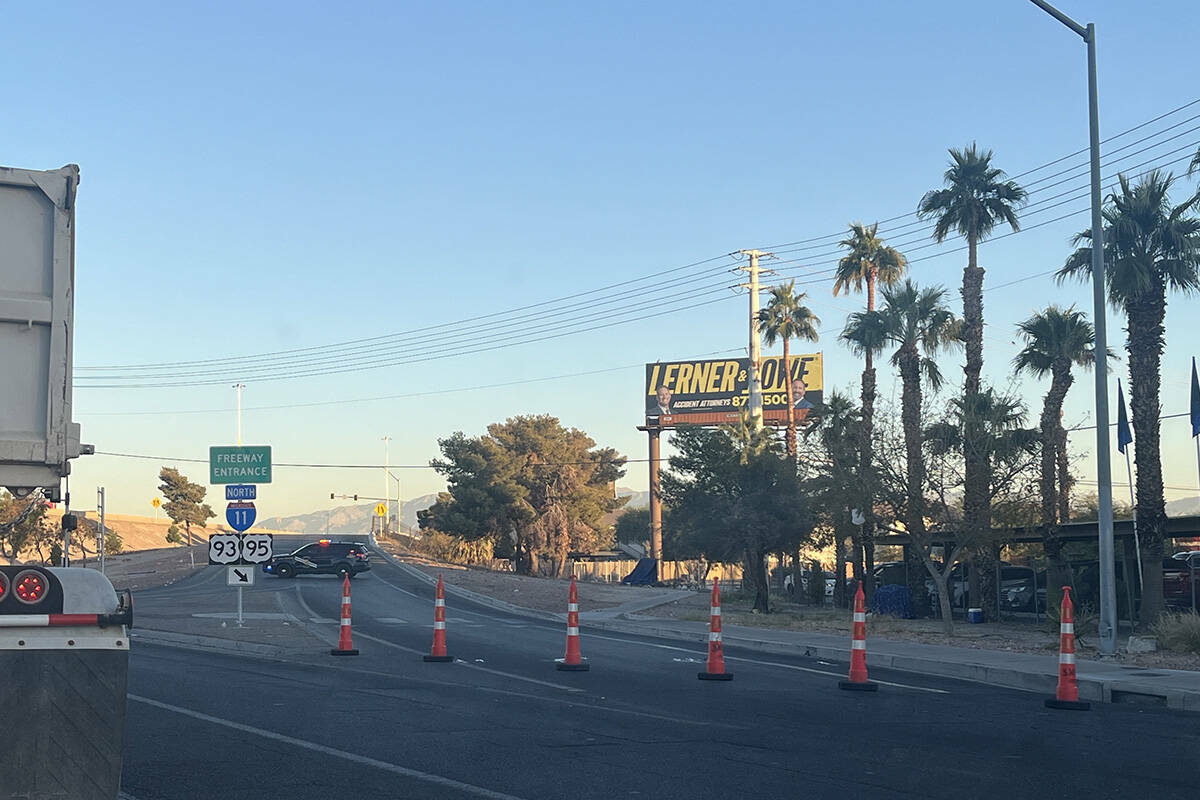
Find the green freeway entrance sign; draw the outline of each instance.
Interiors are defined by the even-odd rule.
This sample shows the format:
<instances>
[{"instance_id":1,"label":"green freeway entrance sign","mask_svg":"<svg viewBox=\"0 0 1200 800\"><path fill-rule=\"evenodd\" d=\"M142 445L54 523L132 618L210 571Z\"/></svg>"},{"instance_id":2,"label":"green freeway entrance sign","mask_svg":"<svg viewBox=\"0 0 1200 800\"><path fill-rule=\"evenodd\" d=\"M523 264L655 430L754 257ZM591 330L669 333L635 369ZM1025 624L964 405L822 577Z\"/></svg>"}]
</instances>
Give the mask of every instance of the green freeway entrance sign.
<instances>
[{"instance_id":1,"label":"green freeway entrance sign","mask_svg":"<svg viewBox=\"0 0 1200 800\"><path fill-rule=\"evenodd\" d=\"M210 451L210 484L248 484L271 483L271 446L211 446Z\"/></svg>"}]
</instances>

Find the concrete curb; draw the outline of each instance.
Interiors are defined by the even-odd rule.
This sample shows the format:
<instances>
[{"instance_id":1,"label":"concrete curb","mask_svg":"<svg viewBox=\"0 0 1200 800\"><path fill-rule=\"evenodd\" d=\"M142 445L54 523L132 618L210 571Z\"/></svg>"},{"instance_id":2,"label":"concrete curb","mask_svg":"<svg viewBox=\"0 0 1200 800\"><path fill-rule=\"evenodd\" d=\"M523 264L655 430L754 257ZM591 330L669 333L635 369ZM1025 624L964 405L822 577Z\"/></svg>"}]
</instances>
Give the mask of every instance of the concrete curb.
<instances>
[{"instance_id":1,"label":"concrete curb","mask_svg":"<svg viewBox=\"0 0 1200 800\"><path fill-rule=\"evenodd\" d=\"M213 637L140 628L129 631L133 643L140 642L192 650L230 652L272 659L280 659L286 653L285 649L278 646Z\"/></svg>"}]
</instances>

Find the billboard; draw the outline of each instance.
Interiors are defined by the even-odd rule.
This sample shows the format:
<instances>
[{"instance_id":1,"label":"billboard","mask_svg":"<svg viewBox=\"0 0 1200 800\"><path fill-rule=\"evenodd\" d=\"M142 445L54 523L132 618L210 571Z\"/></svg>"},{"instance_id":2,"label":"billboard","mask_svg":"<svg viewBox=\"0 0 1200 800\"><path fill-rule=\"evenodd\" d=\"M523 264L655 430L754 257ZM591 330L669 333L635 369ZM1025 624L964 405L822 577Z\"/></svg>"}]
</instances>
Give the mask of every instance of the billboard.
<instances>
[{"instance_id":1,"label":"billboard","mask_svg":"<svg viewBox=\"0 0 1200 800\"><path fill-rule=\"evenodd\" d=\"M742 410L748 407L750 358L647 363L644 397L646 425L668 428L683 424L723 424L737 421ZM822 405L823 391L823 362L821 353L791 355L789 360L796 422L802 421ZM762 385L764 422L787 423L787 385L789 378L784 372L782 356L769 356L760 360L760 380Z\"/></svg>"}]
</instances>

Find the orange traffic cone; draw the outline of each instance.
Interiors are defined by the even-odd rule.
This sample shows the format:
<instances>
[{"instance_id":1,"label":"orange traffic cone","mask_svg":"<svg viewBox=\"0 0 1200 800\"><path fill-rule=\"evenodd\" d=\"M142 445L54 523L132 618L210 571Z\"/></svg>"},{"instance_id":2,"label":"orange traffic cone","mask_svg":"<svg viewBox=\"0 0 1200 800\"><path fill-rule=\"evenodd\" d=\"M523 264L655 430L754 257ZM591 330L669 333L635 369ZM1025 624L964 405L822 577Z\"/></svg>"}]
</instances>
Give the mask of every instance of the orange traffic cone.
<instances>
[{"instance_id":1,"label":"orange traffic cone","mask_svg":"<svg viewBox=\"0 0 1200 800\"><path fill-rule=\"evenodd\" d=\"M719 579L714 579L711 603L710 618L709 650L706 671L697 673L700 680L724 681L732 680L734 674L725 672L722 641Z\"/></svg>"},{"instance_id":2,"label":"orange traffic cone","mask_svg":"<svg viewBox=\"0 0 1200 800\"><path fill-rule=\"evenodd\" d=\"M855 597L853 619L853 627L851 661L849 672L849 680L839 682L839 688L847 690L866 691L875 691L879 688L877 684L869 681L866 663L865 608L865 599L861 581L859 581Z\"/></svg>"},{"instance_id":3,"label":"orange traffic cone","mask_svg":"<svg viewBox=\"0 0 1200 800\"><path fill-rule=\"evenodd\" d=\"M444 582L441 574L439 574L436 590L434 628L431 654L423 656L423 661L430 662L448 663L453 661L453 657L447 654L445 635L445 615Z\"/></svg>"},{"instance_id":4,"label":"orange traffic cone","mask_svg":"<svg viewBox=\"0 0 1200 800\"><path fill-rule=\"evenodd\" d=\"M1073 621L1073 604L1070 597L1070 587L1063 586L1064 594L1061 609L1060 637L1059 677L1055 698L1045 699L1045 707L1063 710L1089 710L1090 703L1078 700L1078 689L1076 677L1075 650L1075 639Z\"/></svg>"},{"instance_id":5,"label":"orange traffic cone","mask_svg":"<svg viewBox=\"0 0 1200 800\"><path fill-rule=\"evenodd\" d=\"M353 648L351 626L351 601L349 575L344 577L339 640L337 648L330 651L331 655L340 656L358 655L359 651Z\"/></svg>"},{"instance_id":6,"label":"orange traffic cone","mask_svg":"<svg viewBox=\"0 0 1200 800\"><path fill-rule=\"evenodd\" d=\"M569 597L567 619L567 630L566 651L563 659L556 659L556 669L563 671L587 671L591 668L581 657L579 638L578 605L578 596L576 578L572 576L569 588Z\"/></svg>"}]
</instances>

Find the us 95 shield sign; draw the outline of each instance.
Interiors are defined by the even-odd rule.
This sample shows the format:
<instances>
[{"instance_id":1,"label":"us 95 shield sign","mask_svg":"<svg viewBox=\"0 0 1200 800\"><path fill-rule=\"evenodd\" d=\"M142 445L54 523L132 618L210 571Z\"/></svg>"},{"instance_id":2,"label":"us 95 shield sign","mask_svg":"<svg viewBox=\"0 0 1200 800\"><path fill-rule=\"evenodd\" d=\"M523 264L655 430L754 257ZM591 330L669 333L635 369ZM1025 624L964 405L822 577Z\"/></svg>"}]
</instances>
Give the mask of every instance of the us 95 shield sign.
<instances>
[{"instance_id":1,"label":"us 95 shield sign","mask_svg":"<svg viewBox=\"0 0 1200 800\"><path fill-rule=\"evenodd\" d=\"M663 362L646 365L645 400L646 425L668 427L684 424L723 424L736 421L749 402L750 362L748 358ZM784 369L782 356L763 357L760 362L760 378L763 396L763 419L770 422L787 422L789 384L796 421L803 421L809 414L817 413L823 399L823 358L821 353L792 355L789 359L790 375Z\"/></svg>"}]
</instances>

